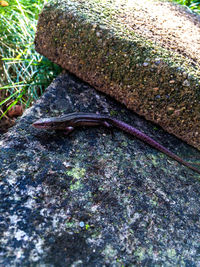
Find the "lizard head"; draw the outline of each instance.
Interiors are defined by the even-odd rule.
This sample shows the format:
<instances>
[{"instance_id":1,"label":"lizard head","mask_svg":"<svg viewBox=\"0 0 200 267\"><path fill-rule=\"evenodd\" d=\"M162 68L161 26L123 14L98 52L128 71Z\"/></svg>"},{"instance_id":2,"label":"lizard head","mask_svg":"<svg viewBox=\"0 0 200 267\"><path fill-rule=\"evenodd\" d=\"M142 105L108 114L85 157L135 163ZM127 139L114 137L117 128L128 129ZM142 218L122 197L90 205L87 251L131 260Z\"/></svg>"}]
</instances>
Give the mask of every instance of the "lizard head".
<instances>
[{"instance_id":1,"label":"lizard head","mask_svg":"<svg viewBox=\"0 0 200 267\"><path fill-rule=\"evenodd\" d=\"M36 121L32 124L32 126L38 129L56 130L61 130L65 129L68 125L68 124L67 120L63 121L59 118L59 119L56 117L52 117L50 118L46 118L40 119Z\"/></svg>"}]
</instances>

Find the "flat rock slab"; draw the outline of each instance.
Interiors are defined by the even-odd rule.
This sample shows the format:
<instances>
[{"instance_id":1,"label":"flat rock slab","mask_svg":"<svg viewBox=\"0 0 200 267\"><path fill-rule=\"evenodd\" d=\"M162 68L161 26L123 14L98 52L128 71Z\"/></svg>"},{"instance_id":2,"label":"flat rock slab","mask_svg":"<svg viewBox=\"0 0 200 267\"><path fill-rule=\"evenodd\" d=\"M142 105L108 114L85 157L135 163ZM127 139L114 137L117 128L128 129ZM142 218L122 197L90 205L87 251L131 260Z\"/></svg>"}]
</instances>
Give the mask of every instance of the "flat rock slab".
<instances>
[{"instance_id":1,"label":"flat rock slab","mask_svg":"<svg viewBox=\"0 0 200 267\"><path fill-rule=\"evenodd\" d=\"M41 117L57 116L65 113L78 112L98 112L116 117L134 126L155 139L174 152L187 160L193 160L200 157L200 152L141 118L109 98L97 92L92 88L70 75L65 74L56 79L50 86L40 101L25 113L16 126L0 138L0 266L7 266L142 266L199 266L200 262L199 246L200 234L200 188L199 175L131 136L116 129L109 129L102 127L81 128L68 137L61 133L49 132L32 128L31 123Z\"/></svg>"},{"instance_id":2,"label":"flat rock slab","mask_svg":"<svg viewBox=\"0 0 200 267\"><path fill-rule=\"evenodd\" d=\"M97 89L110 95L147 119L155 122L171 133L200 149L200 56L200 17L189 12L184 8L169 2L146 0L142 1L114 0L54 0L47 4L39 18L35 43L37 51L89 83Z\"/></svg>"}]
</instances>

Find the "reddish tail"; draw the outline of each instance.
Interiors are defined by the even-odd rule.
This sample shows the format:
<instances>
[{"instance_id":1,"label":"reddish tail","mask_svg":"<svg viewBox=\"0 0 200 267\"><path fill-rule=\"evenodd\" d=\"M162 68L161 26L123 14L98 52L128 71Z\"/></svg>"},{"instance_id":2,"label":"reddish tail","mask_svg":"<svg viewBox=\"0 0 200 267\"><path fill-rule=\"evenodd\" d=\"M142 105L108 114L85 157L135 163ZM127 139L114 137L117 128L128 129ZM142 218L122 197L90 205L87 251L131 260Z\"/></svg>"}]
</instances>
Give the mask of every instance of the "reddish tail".
<instances>
[{"instance_id":1,"label":"reddish tail","mask_svg":"<svg viewBox=\"0 0 200 267\"><path fill-rule=\"evenodd\" d=\"M172 152L168 150L168 149L161 145L150 137L143 133L137 129L123 122L116 119L110 119L112 124L113 125L118 128L134 136L153 147L162 152L173 159L182 164L186 166L196 172L200 174L200 170L194 167L189 163L185 161Z\"/></svg>"}]
</instances>

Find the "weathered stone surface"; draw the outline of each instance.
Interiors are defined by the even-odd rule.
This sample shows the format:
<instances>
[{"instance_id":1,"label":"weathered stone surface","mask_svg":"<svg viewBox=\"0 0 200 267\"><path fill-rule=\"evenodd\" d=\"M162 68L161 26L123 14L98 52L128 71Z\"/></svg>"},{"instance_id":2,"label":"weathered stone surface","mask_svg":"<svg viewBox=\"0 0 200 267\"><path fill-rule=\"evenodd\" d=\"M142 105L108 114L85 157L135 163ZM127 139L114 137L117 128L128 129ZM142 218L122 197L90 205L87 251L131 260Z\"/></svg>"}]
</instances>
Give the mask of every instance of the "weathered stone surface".
<instances>
[{"instance_id":1,"label":"weathered stone surface","mask_svg":"<svg viewBox=\"0 0 200 267\"><path fill-rule=\"evenodd\" d=\"M101 0L52 0L44 9L39 19L35 42L37 51L89 83L99 90L111 95L131 109L148 119L161 125L164 129L200 149L200 67L200 21L199 16L190 14L184 9L171 3L149 0L142 1L112 0L107 1Z\"/></svg>"},{"instance_id":2,"label":"weathered stone surface","mask_svg":"<svg viewBox=\"0 0 200 267\"><path fill-rule=\"evenodd\" d=\"M131 124L152 137L187 160L193 160L200 157L200 152L191 147L129 111L123 106L97 92L93 89L76 78L66 74L57 78L51 85L40 101L33 107L26 112L17 125L0 138L0 266L102 266L199 266L200 262L199 248L200 232L200 189L199 176L192 171L172 160L138 140L116 129L96 128L83 128L75 131L72 135L67 137L60 133L36 130L31 127L31 123L37 119L43 117L55 116L75 111L92 112L99 112L112 115Z\"/></svg>"}]
</instances>

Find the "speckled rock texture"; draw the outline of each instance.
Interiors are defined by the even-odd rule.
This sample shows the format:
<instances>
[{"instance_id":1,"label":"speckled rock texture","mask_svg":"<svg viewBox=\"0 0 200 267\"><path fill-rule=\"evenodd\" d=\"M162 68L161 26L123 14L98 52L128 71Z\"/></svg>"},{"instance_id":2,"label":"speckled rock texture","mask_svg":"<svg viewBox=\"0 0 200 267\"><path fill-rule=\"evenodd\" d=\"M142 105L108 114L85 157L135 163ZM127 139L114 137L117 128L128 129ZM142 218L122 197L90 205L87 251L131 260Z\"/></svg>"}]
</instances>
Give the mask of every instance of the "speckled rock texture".
<instances>
[{"instance_id":1,"label":"speckled rock texture","mask_svg":"<svg viewBox=\"0 0 200 267\"><path fill-rule=\"evenodd\" d=\"M200 266L199 244L200 236L200 179L199 175L131 136L116 129L109 129L102 127L94 127L81 128L75 131L69 137L54 131L50 132L34 129L30 124L37 119L43 117L57 116L62 114L81 111L86 112L97 112L113 116L129 123L149 135L180 156L194 162L196 158L200 158L200 152L148 122L108 97L103 95L71 75L63 74L53 82L39 102L25 113L16 126L11 129L8 133L1 136L0 145L0 266L88 266L194 266Z\"/></svg>"},{"instance_id":2,"label":"speckled rock texture","mask_svg":"<svg viewBox=\"0 0 200 267\"><path fill-rule=\"evenodd\" d=\"M200 53L200 17L191 13L177 5L168 2L148 0L137 0L133 1L123 0L52 0L44 9L39 18L35 43L36 50L54 62L73 73L99 90L108 94L147 119L155 122L171 133L200 149Z\"/></svg>"}]
</instances>

